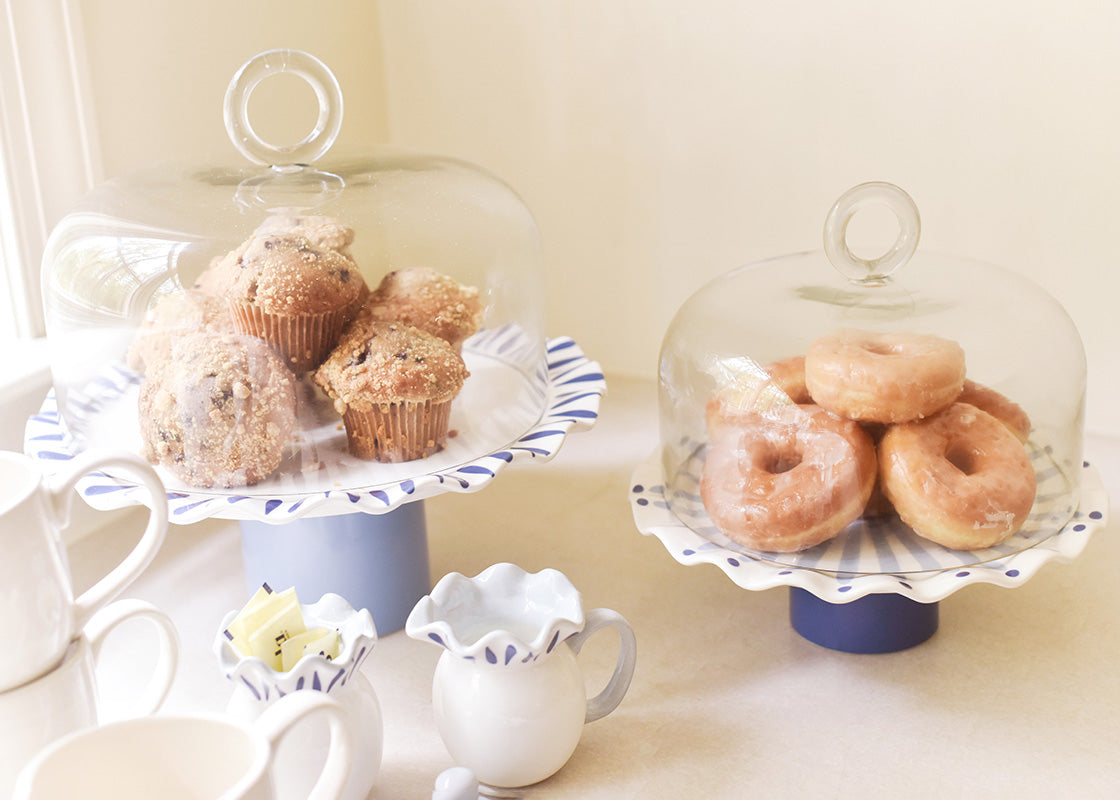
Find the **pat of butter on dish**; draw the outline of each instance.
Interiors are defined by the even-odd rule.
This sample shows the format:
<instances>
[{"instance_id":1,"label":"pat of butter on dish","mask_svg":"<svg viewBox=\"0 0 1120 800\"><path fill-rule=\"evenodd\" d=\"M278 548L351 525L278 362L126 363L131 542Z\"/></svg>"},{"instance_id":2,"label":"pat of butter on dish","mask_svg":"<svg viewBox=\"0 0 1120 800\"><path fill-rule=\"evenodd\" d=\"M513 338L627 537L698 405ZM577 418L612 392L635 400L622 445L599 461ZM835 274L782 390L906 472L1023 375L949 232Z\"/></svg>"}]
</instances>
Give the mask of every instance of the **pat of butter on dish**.
<instances>
[{"instance_id":1,"label":"pat of butter on dish","mask_svg":"<svg viewBox=\"0 0 1120 800\"><path fill-rule=\"evenodd\" d=\"M226 628L225 635L242 656L257 656L275 671L289 671L304 654L318 654L332 660L338 656L339 640L337 631L325 628L307 629L294 587L276 593L265 583Z\"/></svg>"},{"instance_id":2,"label":"pat of butter on dish","mask_svg":"<svg viewBox=\"0 0 1120 800\"><path fill-rule=\"evenodd\" d=\"M337 657L339 639L337 630L322 628L314 628L287 639L281 645L281 653L282 671L288 671L293 668L304 655L320 655L331 661Z\"/></svg>"},{"instance_id":3,"label":"pat of butter on dish","mask_svg":"<svg viewBox=\"0 0 1120 800\"><path fill-rule=\"evenodd\" d=\"M272 589L266 583L257 591L246 605L229 625L225 631L227 637L242 655L249 655L248 644L248 635L245 627L246 617L269 601L273 593Z\"/></svg>"}]
</instances>

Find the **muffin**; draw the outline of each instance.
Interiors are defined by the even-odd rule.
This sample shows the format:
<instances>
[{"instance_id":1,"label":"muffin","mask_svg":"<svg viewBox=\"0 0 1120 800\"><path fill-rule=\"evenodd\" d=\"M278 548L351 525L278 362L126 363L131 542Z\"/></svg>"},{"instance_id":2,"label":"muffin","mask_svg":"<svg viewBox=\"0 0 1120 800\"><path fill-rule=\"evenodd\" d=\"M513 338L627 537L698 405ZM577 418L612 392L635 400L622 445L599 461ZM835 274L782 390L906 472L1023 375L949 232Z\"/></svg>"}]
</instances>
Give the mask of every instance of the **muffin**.
<instances>
[{"instance_id":1,"label":"muffin","mask_svg":"<svg viewBox=\"0 0 1120 800\"><path fill-rule=\"evenodd\" d=\"M358 458L386 462L407 461L428 456L442 449L448 436L451 405L469 374L461 358L445 340L405 323L366 320L352 324L341 342L315 374L315 381L334 401L335 409L342 415L350 453Z\"/></svg>"},{"instance_id":2,"label":"muffin","mask_svg":"<svg viewBox=\"0 0 1120 800\"><path fill-rule=\"evenodd\" d=\"M223 288L238 330L265 340L283 357L290 368L297 373L307 372L317 367L337 343L344 326L353 318L369 289L351 259L333 250L316 247L304 236L292 232L252 237L226 257L218 268L222 274Z\"/></svg>"},{"instance_id":3,"label":"muffin","mask_svg":"<svg viewBox=\"0 0 1120 800\"><path fill-rule=\"evenodd\" d=\"M265 234L292 233L302 235L316 247L335 251L351 259L349 248L354 239L354 230L335 218L317 215L304 215L293 212L276 213L266 218L253 232L254 236Z\"/></svg>"},{"instance_id":4,"label":"muffin","mask_svg":"<svg viewBox=\"0 0 1120 800\"><path fill-rule=\"evenodd\" d=\"M142 373L154 363L168 356L175 338L191 333L203 331L217 334L230 333L236 331L227 303L217 298L189 288L185 292L162 296L152 307L139 327L127 354L127 362L130 368Z\"/></svg>"},{"instance_id":5,"label":"muffin","mask_svg":"<svg viewBox=\"0 0 1120 800\"><path fill-rule=\"evenodd\" d=\"M384 276L377 288L370 293L359 314L364 318L382 321L398 321L421 329L447 341L458 353L464 341L478 330L484 310L476 287L464 287L453 279L426 266L393 271Z\"/></svg>"},{"instance_id":6,"label":"muffin","mask_svg":"<svg viewBox=\"0 0 1120 800\"><path fill-rule=\"evenodd\" d=\"M139 420L146 458L189 485L205 488L247 486L265 479L279 467L285 445L295 425L295 379L270 346L257 338L234 334L194 333L174 339L169 357L152 364L139 389Z\"/></svg>"},{"instance_id":7,"label":"muffin","mask_svg":"<svg viewBox=\"0 0 1120 800\"><path fill-rule=\"evenodd\" d=\"M224 300L229 280L230 269L227 265L227 257L219 256L212 259L207 268L198 275L192 286L192 290L204 295L218 298ZM236 261L228 261L229 266L236 268Z\"/></svg>"}]
</instances>

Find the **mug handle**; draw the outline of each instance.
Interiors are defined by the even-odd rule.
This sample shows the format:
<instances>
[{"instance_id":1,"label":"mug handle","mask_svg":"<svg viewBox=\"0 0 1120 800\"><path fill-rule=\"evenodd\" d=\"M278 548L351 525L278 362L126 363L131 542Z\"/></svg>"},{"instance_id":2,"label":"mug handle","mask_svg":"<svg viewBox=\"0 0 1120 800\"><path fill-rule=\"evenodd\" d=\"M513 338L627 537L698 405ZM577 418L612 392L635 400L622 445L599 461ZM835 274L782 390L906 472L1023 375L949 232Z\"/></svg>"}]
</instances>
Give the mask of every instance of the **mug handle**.
<instances>
[{"instance_id":1,"label":"mug handle","mask_svg":"<svg viewBox=\"0 0 1120 800\"><path fill-rule=\"evenodd\" d=\"M165 488L154 469L140 457L127 453L88 451L75 458L67 472L50 486L57 525L65 525L72 500L72 491L82 477L99 469L108 467L120 469L139 482L151 495L150 512L145 530L132 551L114 568L76 599L74 606L74 630L82 629L98 609L117 596L143 572L154 559L166 537L169 515Z\"/></svg>"},{"instance_id":2,"label":"mug handle","mask_svg":"<svg viewBox=\"0 0 1120 800\"><path fill-rule=\"evenodd\" d=\"M636 638L632 628L625 618L613 610L598 607L586 613L584 629L567 640L573 651L578 654L583 645L590 635L605 627L615 627L619 635L619 657L613 674L604 690L588 701L585 723L591 722L606 716L617 707L625 695L631 682L636 663Z\"/></svg>"},{"instance_id":3,"label":"mug handle","mask_svg":"<svg viewBox=\"0 0 1120 800\"><path fill-rule=\"evenodd\" d=\"M119 625L129 619L141 618L150 620L155 626L159 641L159 655L153 675L139 704L139 710L130 715L136 717L146 716L153 713L162 705L170 690L177 667L179 648L179 639L177 631L169 617L150 603L135 599L127 599L112 603L99 610L90 619L83 631L90 644L94 662L98 660L101 648L108 634Z\"/></svg>"},{"instance_id":4,"label":"mug handle","mask_svg":"<svg viewBox=\"0 0 1120 800\"><path fill-rule=\"evenodd\" d=\"M271 748L270 761L274 756L277 743L293 726L306 716L318 712L326 713L330 731L330 744L325 764L309 794L308 800L339 800L345 787L353 759L353 746L349 730L345 724L342 708L338 702L325 693L317 691L293 691L268 707L255 721L254 728L266 738Z\"/></svg>"}]
</instances>

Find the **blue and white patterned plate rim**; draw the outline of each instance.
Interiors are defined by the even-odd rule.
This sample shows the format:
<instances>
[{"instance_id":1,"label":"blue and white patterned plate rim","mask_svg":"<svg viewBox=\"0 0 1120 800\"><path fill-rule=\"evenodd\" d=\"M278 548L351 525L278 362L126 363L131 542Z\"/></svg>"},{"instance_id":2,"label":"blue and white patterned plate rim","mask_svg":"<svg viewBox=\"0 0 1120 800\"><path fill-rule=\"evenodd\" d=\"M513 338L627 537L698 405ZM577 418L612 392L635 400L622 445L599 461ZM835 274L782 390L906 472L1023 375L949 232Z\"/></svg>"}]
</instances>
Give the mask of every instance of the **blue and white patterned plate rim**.
<instances>
[{"instance_id":1,"label":"blue and white patterned plate rim","mask_svg":"<svg viewBox=\"0 0 1120 800\"><path fill-rule=\"evenodd\" d=\"M342 488L305 494L274 496L250 491L219 494L176 489L167 493L170 521L184 525L210 518L219 518L280 523L308 516L325 516L356 512L378 514L388 512L404 504L448 492L472 493L486 487L505 467L517 462L547 462L556 455L569 433L590 429L598 419L600 401L607 388L600 364L589 359L571 337L555 337L546 342L547 368L544 411L537 423L505 447L438 471L424 472L424 461L417 461L417 474L382 484ZM45 474L50 475L78 454L72 445L52 389L38 412L29 419L25 431L25 453L38 461ZM79 480L77 487L82 498L97 510L108 510L147 504L147 491L132 482L98 472Z\"/></svg>"},{"instance_id":2,"label":"blue and white patterned plate rim","mask_svg":"<svg viewBox=\"0 0 1120 800\"><path fill-rule=\"evenodd\" d=\"M680 520L665 498L663 470L657 453L633 471L630 486L630 505L635 523L642 534L657 537L675 560L684 565L711 564L722 570L736 585L749 590L763 590L783 586L797 586L826 601L839 604L850 602L870 594L894 593L921 602L938 602L969 583L989 583L1011 588L1022 584L1049 561L1069 562L1081 554L1093 533L1107 523L1108 497L1097 470L1087 461L1082 464L1080 503L1072 518L1056 533L1034 545L1002 558L926 571L843 574L776 563L738 550L731 550L699 534Z\"/></svg>"}]
</instances>

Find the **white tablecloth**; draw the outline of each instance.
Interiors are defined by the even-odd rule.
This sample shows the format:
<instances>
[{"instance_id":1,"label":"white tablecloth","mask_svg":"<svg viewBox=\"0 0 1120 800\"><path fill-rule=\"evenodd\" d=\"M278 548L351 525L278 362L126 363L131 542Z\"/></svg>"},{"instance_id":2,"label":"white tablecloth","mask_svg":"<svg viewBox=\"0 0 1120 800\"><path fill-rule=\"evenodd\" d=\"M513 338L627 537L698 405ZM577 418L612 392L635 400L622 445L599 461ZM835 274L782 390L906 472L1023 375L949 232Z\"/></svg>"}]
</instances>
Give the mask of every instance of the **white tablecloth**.
<instances>
[{"instance_id":1,"label":"white tablecloth","mask_svg":"<svg viewBox=\"0 0 1120 800\"><path fill-rule=\"evenodd\" d=\"M523 792L526 798L928 798L1120 798L1120 596L1120 522L1113 520L1072 564L1049 564L1019 589L971 584L942 602L940 628L932 639L911 650L885 655L852 655L821 648L801 638L788 624L788 591L746 592L714 568L680 566L653 537L642 536L633 524L628 499L630 473L657 445L656 387L652 383L610 378L596 428L571 436L553 462L513 467L478 494L441 496L426 502L433 582L450 570L472 575L499 561L511 561L532 572L549 566L563 571L581 591L585 607L608 606L627 616L638 636L638 667L629 693L615 713L587 726L574 756L556 776ZM221 617L247 600L237 523L213 521L174 527L154 565L125 595L150 600L171 616L183 638L179 672L165 712L222 712L232 691L210 650ZM363 669L378 693L384 715L385 755L372 798L399 800L430 797L436 775L453 764L433 726L431 675L441 650L397 632L382 637ZM135 622L108 641L99 674L106 707L122 704L147 668L135 655L145 631ZM76 542L70 553L78 586L130 545L124 525ZM616 658L613 634L593 635L581 656L591 693L603 686ZM1085 456L1097 465L1111 497L1120 496L1120 442L1089 436Z\"/></svg>"}]
</instances>

